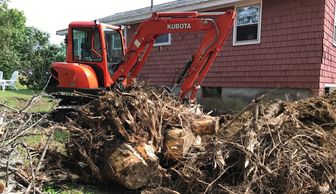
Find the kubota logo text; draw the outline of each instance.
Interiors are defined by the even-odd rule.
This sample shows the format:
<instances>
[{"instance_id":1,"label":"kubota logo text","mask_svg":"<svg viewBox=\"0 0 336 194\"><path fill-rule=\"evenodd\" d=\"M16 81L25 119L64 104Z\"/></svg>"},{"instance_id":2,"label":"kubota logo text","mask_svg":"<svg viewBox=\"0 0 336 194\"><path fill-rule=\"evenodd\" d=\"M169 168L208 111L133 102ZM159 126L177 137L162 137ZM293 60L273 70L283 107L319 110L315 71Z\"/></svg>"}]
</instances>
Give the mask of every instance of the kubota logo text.
<instances>
[{"instance_id":1,"label":"kubota logo text","mask_svg":"<svg viewBox=\"0 0 336 194\"><path fill-rule=\"evenodd\" d=\"M185 29L191 29L191 24L189 23L177 23L175 24L168 24L167 27L168 30L172 30Z\"/></svg>"}]
</instances>

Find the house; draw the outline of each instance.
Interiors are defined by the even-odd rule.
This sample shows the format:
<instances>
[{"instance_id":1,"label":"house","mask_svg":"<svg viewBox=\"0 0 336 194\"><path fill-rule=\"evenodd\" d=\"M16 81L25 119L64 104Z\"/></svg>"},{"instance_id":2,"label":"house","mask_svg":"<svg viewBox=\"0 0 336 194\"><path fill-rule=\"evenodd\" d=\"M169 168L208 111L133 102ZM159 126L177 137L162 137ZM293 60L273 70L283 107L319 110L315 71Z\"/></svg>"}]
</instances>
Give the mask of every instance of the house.
<instances>
[{"instance_id":1,"label":"house","mask_svg":"<svg viewBox=\"0 0 336 194\"><path fill-rule=\"evenodd\" d=\"M116 14L99 19L104 23L122 24L127 26L126 36L129 43L136 30L138 23L149 17L153 11L161 11L178 12L195 10L200 12L219 11L225 11L229 9L235 9L237 14L234 26L220 53L211 69L202 84L202 89L198 95L201 102L220 109L239 108L254 98L272 89L277 88L276 92L278 97L289 100L300 99L317 93L328 92L336 88L336 68L335 1L329 0L179 0L154 6L152 11L150 7ZM142 71L140 77L158 85L171 85L174 78L196 49L202 36L199 32L188 34L167 34L158 38L145 66ZM58 31L58 35L64 33L64 31Z\"/></svg>"}]
</instances>

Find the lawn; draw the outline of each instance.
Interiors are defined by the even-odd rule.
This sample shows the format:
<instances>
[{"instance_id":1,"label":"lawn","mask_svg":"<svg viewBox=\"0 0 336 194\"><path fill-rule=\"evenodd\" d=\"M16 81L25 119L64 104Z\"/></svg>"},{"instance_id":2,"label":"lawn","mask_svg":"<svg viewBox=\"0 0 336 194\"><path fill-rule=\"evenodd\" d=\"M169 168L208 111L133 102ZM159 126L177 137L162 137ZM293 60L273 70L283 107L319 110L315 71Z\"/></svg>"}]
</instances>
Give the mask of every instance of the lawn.
<instances>
[{"instance_id":1,"label":"lawn","mask_svg":"<svg viewBox=\"0 0 336 194\"><path fill-rule=\"evenodd\" d=\"M21 89L17 90L8 90L4 91L0 90L0 103L4 104L10 107L18 109L25 107L26 105L34 95L37 95L41 93L41 91L36 91L25 89ZM41 99L37 101L35 105L27 111L38 112L49 112L55 104L55 102L52 98L48 97L42 97Z\"/></svg>"}]
</instances>

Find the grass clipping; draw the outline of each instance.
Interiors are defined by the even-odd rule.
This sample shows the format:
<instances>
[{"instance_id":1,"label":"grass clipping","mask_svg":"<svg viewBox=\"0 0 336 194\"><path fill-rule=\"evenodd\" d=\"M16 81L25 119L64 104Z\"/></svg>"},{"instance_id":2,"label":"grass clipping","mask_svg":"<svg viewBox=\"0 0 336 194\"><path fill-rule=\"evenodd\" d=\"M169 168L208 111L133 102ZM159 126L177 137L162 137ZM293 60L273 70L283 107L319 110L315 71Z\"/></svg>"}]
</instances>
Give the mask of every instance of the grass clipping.
<instances>
[{"instance_id":1,"label":"grass clipping","mask_svg":"<svg viewBox=\"0 0 336 194\"><path fill-rule=\"evenodd\" d=\"M254 107L235 118L231 116L209 117L193 106L184 104L163 90L158 90L140 84L122 93L108 93L100 99L78 109L66 125L71 134L67 143L68 161L73 171L80 172L81 176L88 180L111 181L130 189L144 190L144 193L154 193L159 190L166 189L174 193L220 193L318 193L335 192L336 182L336 129L336 95L328 95L295 102L286 102L278 101L254 103Z\"/></svg>"}]
</instances>

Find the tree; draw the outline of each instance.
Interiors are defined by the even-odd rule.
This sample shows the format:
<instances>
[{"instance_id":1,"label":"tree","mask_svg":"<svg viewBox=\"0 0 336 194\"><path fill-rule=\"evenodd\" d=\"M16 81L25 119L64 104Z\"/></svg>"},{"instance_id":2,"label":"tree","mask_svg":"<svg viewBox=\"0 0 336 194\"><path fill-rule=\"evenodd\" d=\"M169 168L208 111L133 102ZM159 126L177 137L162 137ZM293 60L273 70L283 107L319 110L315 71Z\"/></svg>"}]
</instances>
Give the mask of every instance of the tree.
<instances>
[{"instance_id":1,"label":"tree","mask_svg":"<svg viewBox=\"0 0 336 194\"><path fill-rule=\"evenodd\" d=\"M49 41L49 35L33 27L28 27L24 24L26 20L24 14L16 9L9 9L5 0L0 0L0 70L4 72L5 78L9 78L13 71L20 70L22 77L20 80L22 85L23 84L29 87L27 88L39 89L43 88L47 82L49 77L49 68L53 61L64 61L65 57L65 46L52 44Z\"/></svg>"},{"instance_id":2,"label":"tree","mask_svg":"<svg viewBox=\"0 0 336 194\"><path fill-rule=\"evenodd\" d=\"M15 9L9 9L5 1L1 1L0 4L0 70L4 72L5 78L9 78L10 74L18 67L21 62L21 58L20 55L17 51L24 39L25 29L25 18L22 12Z\"/></svg>"},{"instance_id":3,"label":"tree","mask_svg":"<svg viewBox=\"0 0 336 194\"><path fill-rule=\"evenodd\" d=\"M25 40L25 44L23 44L21 50L22 56L26 61L21 67L22 73L25 77L21 81L21 83L33 89L39 89L43 88L46 84L50 76L49 71L52 62L59 61L64 61L65 57L65 45L57 45L49 43L49 34L42 32L37 29L33 27L28 27L26 30Z\"/></svg>"},{"instance_id":4,"label":"tree","mask_svg":"<svg viewBox=\"0 0 336 194\"><path fill-rule=\"evenodd\" d=\"M0 0L0 4L2 4L8 2L8 0Z\"/></svg>"}]
</instances>

